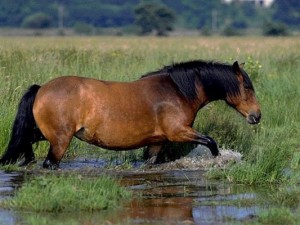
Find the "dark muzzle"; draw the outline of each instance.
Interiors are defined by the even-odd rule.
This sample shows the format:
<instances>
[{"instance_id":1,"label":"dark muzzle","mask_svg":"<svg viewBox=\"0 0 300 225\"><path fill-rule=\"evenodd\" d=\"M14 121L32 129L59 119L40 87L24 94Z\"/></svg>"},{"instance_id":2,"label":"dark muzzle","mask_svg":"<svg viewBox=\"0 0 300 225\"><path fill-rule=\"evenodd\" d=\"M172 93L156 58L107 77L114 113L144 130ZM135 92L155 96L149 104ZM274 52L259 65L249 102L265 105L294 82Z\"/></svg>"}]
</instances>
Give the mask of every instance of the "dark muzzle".
<instances>
[{"instance_id":1,"label":"dark muzzle","mask_svg":"<svg viewBox=\"0 0 300 225\"><path fill-rule=\"evenodd\" d=\"M258 124L260 121L261 117L261 113L260 111L258 112L253 112L248 115L247 120L249 124Z\"/></svg>"}]
</instances>

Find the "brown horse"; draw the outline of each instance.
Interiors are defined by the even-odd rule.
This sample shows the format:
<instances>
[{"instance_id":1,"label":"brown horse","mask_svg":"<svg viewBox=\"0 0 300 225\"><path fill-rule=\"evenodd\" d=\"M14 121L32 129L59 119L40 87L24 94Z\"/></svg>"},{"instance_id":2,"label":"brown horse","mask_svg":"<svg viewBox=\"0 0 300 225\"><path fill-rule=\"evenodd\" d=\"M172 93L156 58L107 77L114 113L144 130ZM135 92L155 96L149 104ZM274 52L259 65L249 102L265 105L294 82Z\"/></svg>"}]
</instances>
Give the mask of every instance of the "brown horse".
<instances>
[{"instance_id":1,"label":"brown horse","mask_svg":"<svg viewBox=\"0 0 300 225\"><path fill-rule=\"evenodd\" d=\"M193 129L192 126L198 110L210 102L216 100L224 100L244 116L251 125L259 122L261 115L260 108L255 96L254 88L247 74L237 62L232 65L212 62L192 61L167 66L158 71L147 74L132 82L111 82L73 76L60 77L50 81L42 86L34 85L30 87L21 100L13 127L10 141L6 151L1 159L0 164L16 163L21 157L25 158L23 166L35 159L32 144L41 140L47 140L50 144L50 148L43 165L45 168L56 169L65 153L73 136L81 140L107 149L124 150L138 148L144 146L150 146L151 163L156 162L156 156L165 142L190 142L205 145L211 150L212 155L218 156L219 152L216 142L211 138L200 133Z\"/></svg>"}]
</instances>

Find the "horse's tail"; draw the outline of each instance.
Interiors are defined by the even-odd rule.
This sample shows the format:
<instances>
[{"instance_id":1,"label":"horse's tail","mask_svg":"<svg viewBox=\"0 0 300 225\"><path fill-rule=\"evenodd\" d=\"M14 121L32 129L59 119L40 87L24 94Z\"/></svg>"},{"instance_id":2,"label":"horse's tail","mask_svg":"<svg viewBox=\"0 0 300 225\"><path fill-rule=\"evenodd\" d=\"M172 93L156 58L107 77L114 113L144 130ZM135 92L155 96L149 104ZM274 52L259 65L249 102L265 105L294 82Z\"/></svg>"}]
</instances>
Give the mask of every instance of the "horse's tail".
<instances>
[{"instance_id":1,"label":"horse's tail","mask_svg":"<svg viewBox=\"0 0 300 225\"><path fill-rule=\"evenodd\" d=\"M0 160L0 165L11 164L16 163L18 159L24 156L25 158L25 163L30 163L29 162L34 160L34 155L32 147L32 144L34 136L34 130L36 125L33 114L33 106L36 95L40 87L39 85L32 85L23 96L19 104L17 113L13 124L11 136L8 146L4 154Z\"/></svg>"}]
</instances>

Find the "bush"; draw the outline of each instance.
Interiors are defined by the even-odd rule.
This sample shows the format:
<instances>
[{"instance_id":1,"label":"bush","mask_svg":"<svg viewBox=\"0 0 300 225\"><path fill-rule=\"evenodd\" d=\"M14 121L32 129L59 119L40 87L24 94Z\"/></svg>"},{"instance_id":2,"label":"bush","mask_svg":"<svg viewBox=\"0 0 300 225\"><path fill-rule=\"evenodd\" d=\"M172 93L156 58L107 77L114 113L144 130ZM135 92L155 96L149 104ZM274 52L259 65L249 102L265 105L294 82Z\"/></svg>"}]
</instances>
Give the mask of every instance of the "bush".
<instances>
[{"instance_id":1,"label":"bush","mask_svg":"<svg viewBox=\"0 0 300 225\"><path fill-rule=\"evenodd\" d=\"M287 28L286 25L285 25L281 23L266 22L263 26L263 34L266 36L287 36L289 33Z\"/></svg>"},{"instance_id":2,"label":"bush","mask_svg":"<svg viewBox=\"0 0 300 225\"><path fill-rule=\"evenodd\" d=\"M77 22L74 26L74 28L73 26L75 32L78 34L83 34L88 35L93 34L94 30L94 27L93 26L83 22Z\"/></svg>"},{"instance_id":3,"label":"bush","mask_svg":"<svg viewBox=\"0 0 300 225\"><path fill-rule=\"evenodd\" d=\"M25 18L22 23L22 27L27 28L38 29L49 28L52 22L52 18L47 14L42 12L38 12L38 13L33 14Z\"/></svg>"},{"instance_id":4,"label":"bush","mask_svg":"<svg viewBox=\"0 0 300 225\"><path fill-rule=\"evenodd\" d=\"M241 35L239 31L235 28L231 26L227 26L223 29L222 34L225 36L237 36Z\"/></svg>"}]
</instances>

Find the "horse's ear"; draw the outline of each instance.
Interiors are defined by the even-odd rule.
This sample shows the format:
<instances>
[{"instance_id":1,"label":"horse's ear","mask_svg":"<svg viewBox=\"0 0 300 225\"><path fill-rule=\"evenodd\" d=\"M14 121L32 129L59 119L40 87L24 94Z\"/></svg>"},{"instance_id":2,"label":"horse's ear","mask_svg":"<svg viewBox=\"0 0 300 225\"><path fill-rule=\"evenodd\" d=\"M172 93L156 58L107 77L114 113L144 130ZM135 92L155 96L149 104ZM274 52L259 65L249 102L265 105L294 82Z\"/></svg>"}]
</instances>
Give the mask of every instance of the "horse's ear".
<instances>
[{"instance_id":1,"label":"horse's ear","mask_svg":"<svg viewBox=\"0 0 300 225\"><path fill-rule=\"evenodd\" d=\"M233 69L236 74L240 74L241 73L240 66L238 63L238 61L235 61L233 64Z\"/></svg>"},{"instance_id":2,"label":"horse's ear","mask_svg":"<svg viewBox=\"0 0 300 225\"><path fill-rule=\"evenodd\" d=\"M242 68L244 64L243 62L240 66L238 62L239 61L235 61L233 64L233 70L235 74L236 74L239 81L242 82L243 82L243 78L241 68Z\"/></svg>"}]
</instances>

